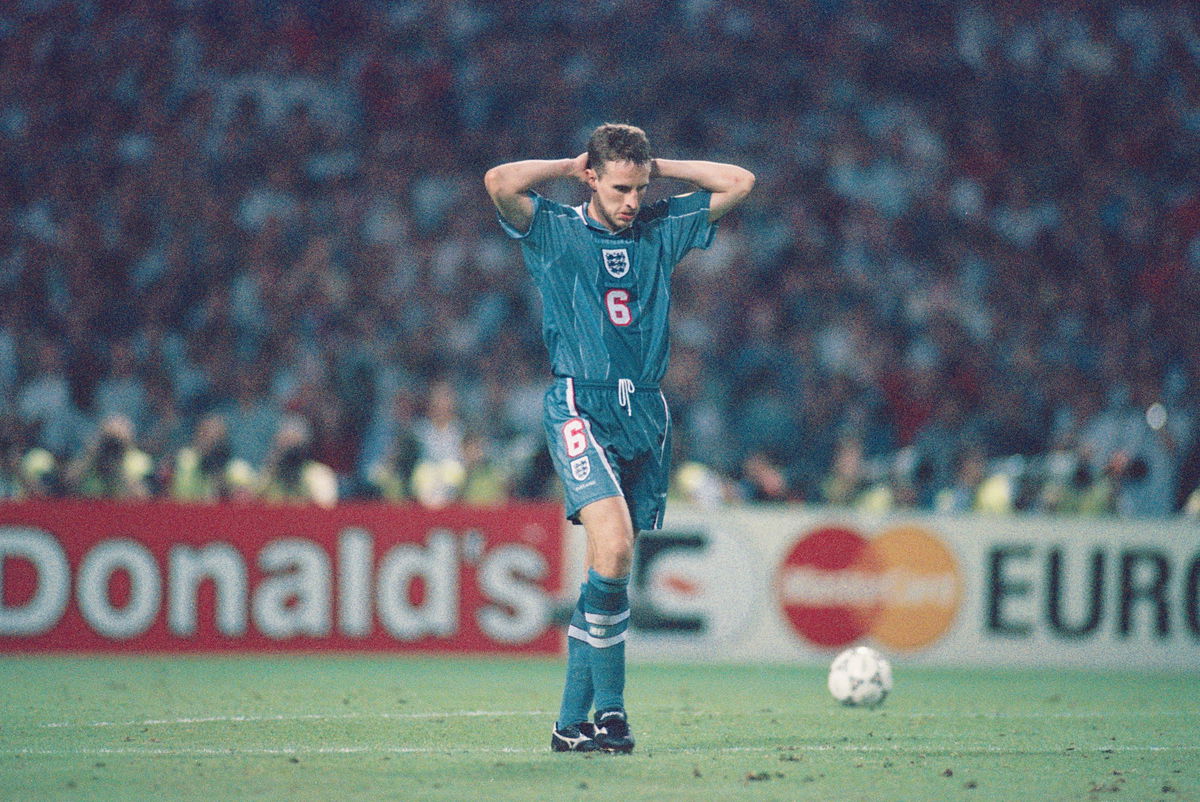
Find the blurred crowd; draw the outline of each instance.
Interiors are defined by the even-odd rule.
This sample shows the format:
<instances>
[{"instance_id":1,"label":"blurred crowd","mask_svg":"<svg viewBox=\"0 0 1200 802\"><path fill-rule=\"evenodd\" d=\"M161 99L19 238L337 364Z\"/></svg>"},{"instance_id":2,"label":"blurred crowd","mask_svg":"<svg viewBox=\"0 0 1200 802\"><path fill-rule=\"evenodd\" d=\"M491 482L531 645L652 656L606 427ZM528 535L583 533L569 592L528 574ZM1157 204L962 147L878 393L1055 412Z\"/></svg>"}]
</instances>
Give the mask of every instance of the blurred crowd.
<instances>
[{"instance_id":1,"label":"blurred crowd","mask_svg":"<svg viewBox=\"0 0 1200 802\"><path fill-rule=\"evenodd\" d=\"M536 299L515 245L503 237L480 181L488 166L511 159L573 157L597 123L628 120L646 129L659 155L738 162L759 176L752 200L724 220L713 248L692 254L675 274L672 367L664 387L675 421L675 494L701 502L788 501L890 509L1158 517L1200 512L1200 21L1193 3L841 0L596 0L587 4L448 0L343 3L234 0L15 0L0 7L0 497L82 495L126 498L417 499L429 504L558 497L541 430L541 395L549 381ZM580 185L544 188L565 203L583 199Z\"/></svg>"}]
</instances>

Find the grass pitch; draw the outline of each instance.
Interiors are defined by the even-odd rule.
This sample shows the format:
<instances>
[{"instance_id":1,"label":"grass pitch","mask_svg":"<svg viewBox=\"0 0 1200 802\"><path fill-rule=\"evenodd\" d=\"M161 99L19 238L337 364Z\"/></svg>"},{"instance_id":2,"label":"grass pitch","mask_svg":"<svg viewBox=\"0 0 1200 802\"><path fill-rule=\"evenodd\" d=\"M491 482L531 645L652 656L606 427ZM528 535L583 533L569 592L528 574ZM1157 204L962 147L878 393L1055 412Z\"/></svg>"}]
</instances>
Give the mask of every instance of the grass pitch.
<instances>
[{"instance_id":1,"label":"grass pitch","mask_svg":"<svg viewBox=\"0 0 1200 802\"><path fill-rule=\"evenodd\" d=\"M1200 675L996 670L935 670L895 664L896 691L876 710L841 708L824 691L824 670L810 667L632 664L627 699L638 748L632 756L554 754L548 748L563 668L557 661L387 657L6 657L0 659L0 799L520 799L1025 799L1200 799Z\"/></svg>"}]
</instances>

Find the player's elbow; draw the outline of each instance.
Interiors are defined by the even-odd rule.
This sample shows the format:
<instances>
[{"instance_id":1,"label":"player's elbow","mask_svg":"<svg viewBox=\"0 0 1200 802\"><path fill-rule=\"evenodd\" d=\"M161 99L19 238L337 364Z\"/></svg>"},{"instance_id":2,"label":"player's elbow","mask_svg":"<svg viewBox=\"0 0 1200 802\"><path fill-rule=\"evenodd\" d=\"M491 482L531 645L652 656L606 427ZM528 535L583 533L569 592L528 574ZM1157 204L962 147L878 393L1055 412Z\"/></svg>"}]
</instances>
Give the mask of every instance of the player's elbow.
<instances>
[{"instance_id":1,"label":"player's elbow","mask_svg":"<svg viewBox=\"0 0 1200 802\"><path fill-rule=\"evenodd\" d=\"M755 184L756 178L752 172L743 168L735 167L729 178L729 188L726 193L727 209L738 205L748 196Z\"/></svg>"},{"instance_id":2,"label":"player's elbow","mask_svg":"<svg viewBox=\"0 0 1200 802\"><path fill-rule=\"evenodd\" d=\"M731 165L724 186L719 192L714 193L712 204L709 211L709 222L715 222L741 203L748 195L754 186L756 178L754 174L747 169Z\"/></svg>"},{"instance_id":3,"label":"player's elbow","mask_svg":"<svg viewBox=\"0 0 1200 802\"><path fill-rule=\"evenodd\" d=\"M484 182L485 188L488 193L493 199L497 199L515 194L511 187L504 167L501 165L492 168L487 171L484 176Z\"/></svg>"},{"instance_id":4,"label":"player's elbow","mask_svg":"<svg viewBox=\"0 0 1200 802\"><path fill-rule=\"evenodd\" d=\"M502 179L501 178L498 167L494 167L486 171L483 178L485 189L491 197L495 198L500 189Z\"/></svg>"},{"instance_id":5,"label":"player's elbow","mask_svg":"<svg viewBox=\"0 0 1200 802\"><path fill-rule=\"evenodd\" d=\"M748 170L740 167L734 179L735 184L734 193L739 200L743 199L750 193L754 186L756 181L756 175Z\"/></svg>"}]
</instances>

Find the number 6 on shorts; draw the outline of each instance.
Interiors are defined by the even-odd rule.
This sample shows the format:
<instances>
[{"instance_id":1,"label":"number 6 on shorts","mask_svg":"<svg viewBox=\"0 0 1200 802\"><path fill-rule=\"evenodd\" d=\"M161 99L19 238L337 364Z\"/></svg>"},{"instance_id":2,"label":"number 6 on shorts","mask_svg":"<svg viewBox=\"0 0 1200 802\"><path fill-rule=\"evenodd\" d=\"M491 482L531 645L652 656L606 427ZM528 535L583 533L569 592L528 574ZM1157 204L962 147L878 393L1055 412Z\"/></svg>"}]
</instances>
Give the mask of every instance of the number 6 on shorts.
<instances>
[{"instance_id":1,"label":"number 6 on shorts","mask_svg":"<svg viewBox=\"0 0 1200 802\"><path fill-rule=\"evenodd\" d=\"M588 443L586 426L582 418L572 418L563 425L561 431L568 458L577 457L587 449Z\"/></svg>"}]
</instances>

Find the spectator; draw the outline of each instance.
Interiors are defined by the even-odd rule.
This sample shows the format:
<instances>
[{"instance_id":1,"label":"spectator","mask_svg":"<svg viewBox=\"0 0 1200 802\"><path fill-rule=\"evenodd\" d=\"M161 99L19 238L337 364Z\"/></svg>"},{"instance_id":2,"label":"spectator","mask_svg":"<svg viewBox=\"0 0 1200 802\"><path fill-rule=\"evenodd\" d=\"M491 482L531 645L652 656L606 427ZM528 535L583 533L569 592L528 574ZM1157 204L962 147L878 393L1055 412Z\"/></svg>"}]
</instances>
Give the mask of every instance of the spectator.
<instances>
[{"instance_id":1,"label":"spectator","mask_svg":"<svg viewBox=\"0 0 1200 802\"><path fill-rule=\"evenodd\" d=\"M762 452L755 452L746 457L742 465L739 486L739 497L745 501L782 503L796 499L782 467L774 462L768 455Z\"/></svg>"},{"instance_id":2,"label":"spectator","mask_svg":"<svg viewBox=\"0 0 1200 802\"><path fill-rule=\"evenodd\" d=\"M244 460L233 458L226 423L221 415L209 414L197 423L191 443L177 450L169 479L170 497L179 501L205 502L245 499L252 495L255 478L252 467Z\"/></svg>"},{"instance_id":3,"label":"spectator","mask_svg":"<svg viewBox=\"0 0 1200 802\"><path fill-rule=\"evenodd\" d=\"M151 493L150 479L153 473L152 458L135 446L135 434L132 421L127 417L116 415L104 420L81 454L75 457L66 469L65 484L68 492L81 497L123 500L138 500L150 498Z\"/></svg>"},{"instance_id":4,"label":"spectator","mask_svg":"<svg viewBox=\"0 0 1200 802\"><path fill-rule=\"evenodd\" d=\"M504 468L492 453L490 443L477 433L468 433L463 440L464 465L466 474L461 495L461 501L469 505L482 506L492 506L504 503L512 495L510 478Z\"/></svg>"},{"instance_id":5,"label":"spectator","mask_svg":"<svg viewBox=\"0 0 1200 802\"><path fill-rule=\"evenodd\" d=\"M418 457L412 476L413 495L422 504L435 508L445 506L461 497L467 478L466 462L464 452L465 427L457 412L457 394L453 384L446 380L438 380L431 385L426 399L424 414L415 421L413 429L417 445Z\"/></svg>"},{"instance_id":6,"label":"spectator","mask_svg":"<svg viewBox=\"0 0 1200 802\"><path fill-rule=\"evenodd\" d=\"M233 379L234 389L232 402L224 405L221 411L226 420L233 457L245 461L257 470L264 466L272 447L272 443L281 429L282 415L276 403L262 392L262 377L252 368L246 367L241 369Z\"/></svg>"},{"instance_id":7,"label":"spectator","mask_svg":"<svg viewBox=\"0 0 1200 802\"><path fill-rule=\"evenodd\" d=\"M310 424L302 418L290 415L282 418L258 481L259 496L267 501L313 503L323 507L330 507L336 504L338 497L337 478L330 467L313 459L311 455L312 436Z\"/></svg>"},{"instance_id":8,"label":"spectator","mask_svg":"<svg viewBox=\"0 0 1200 802\"><path fill-rule=\"evenodd\" d=\"M401 501L411 497L410 481L420 456L420 445L414 433L416 414L416 400L413 394L404 389L395 393L390 409L376 417L366 435L358 475L369 495L389 501Z\"/></svg>"},{"instance_id":9,"label":"spectator","mask_svg":"<svg viewBox=\"0 0 1200 802\"><path fill-rule=\"evenodd\" d=\"M851 507L871 485L871 478L865 461L863 445L860 438L851 434L839 439L833 458L832 469L821 485L821 500L828 504L843 507Z\"/></svg>"},{"instance_id":10,"label":"spectator","mask_svg":"<svg viewBox=\"0 0 1200 802\"><path fill-rule=\"evenodd\" d=\"M460 464L464 463L463 452L464 427L457 410L457 395L454 385L445 380L439 380L430 387L423 414L414 423L414 433L417 440L420 460L432 462L455 462Z\"/></svg>"},{"instance_id":11,"label":"spectator","mask_svg":"<svg viewBox=\"0 0 1200 802\"><path fill-rule=\"evenodd\" d=\"M149 406L147 389L142 379L137 373L136 357L130 342L124 339L113 341L108 351L108 371L98 382L94 397L95 412L102 419L120 415L130 420L137 431L143 431L149 422Z\"/></svg>"},{"instance_id":12,"label":"spectator","mask_svg":"<svg viewBox=\"0 0 1200 802\"><path fill-rule=\"evenodd\" d=\"M0 500L16 500L48 497L54 494L57 483L56 466L53 456L44 449L30 447L21 421L14 416L0 415Z\"/></svg>"},{"instance_id":13,"label":"spectator","mask_svg":"<svg viewBox=\"0 0 1200 802\"><path fill-rule=\"evenodd\" d=\"M21 387L15 405L23 420L39 430L38 445L61 458L75 454L83 442L82 432L88 423L74 403L72 390L61 354L55 342L49 339L44 339L36 344L36 371Z\"/></svg>"},{"instance_id":14,"label":"spectator","mask_svg":"<svg viewBox=\"0 0 1200 802\"><path fill-rule=\"evenodd\" d=\"M1130 404L1120 411L1117 448L1110 455L1107 468L1117 481L1116 502L1117 512L1127 517L1165 517L1175 510L1181 444L1190 436L1191 417L1179 409L1170 410L1160 399L1156 385L1143 379L1135 385Z\"/></svg>"},{"instance_id":15,"label":"spectator","mask_svg":"<svg viewBox=\"0 0 1200 802\"><path fill-rule=\"evenodd\" d=\"M981 446L970 446L957 455L953 484L942 489L935 499L936 511L948 513L961 513L975 511L981 509L987 474L987 454ZM993 496L1006 494L1003 487L993 487L991 491Z\"/></svg>"}]
</instances>

